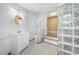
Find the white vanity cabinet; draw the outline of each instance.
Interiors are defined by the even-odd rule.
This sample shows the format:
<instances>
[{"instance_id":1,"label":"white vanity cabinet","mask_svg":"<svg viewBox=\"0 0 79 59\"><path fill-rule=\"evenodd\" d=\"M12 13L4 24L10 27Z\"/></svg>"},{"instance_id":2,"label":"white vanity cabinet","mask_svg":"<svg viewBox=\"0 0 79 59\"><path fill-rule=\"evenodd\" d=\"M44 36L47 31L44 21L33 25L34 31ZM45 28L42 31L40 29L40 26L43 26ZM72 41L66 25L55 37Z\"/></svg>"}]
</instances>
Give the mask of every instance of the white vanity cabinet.
<instances>
[{"instance_id":1,"label":"white vanity cabinet","mask_svg":"<svg viewBox=\"0 0 79 59\"><path fill-rule=\"evenodd\" d=\"M11 43L10 48L10 52L13 54L20 54L21 51L29 45L29 33L27 32L22 32L24 33L19 33L11 34L11 38L10 36L11 40L10 38L10 45Z\"/></svg>"},{"instance_id":2,"label":"white vanity cabinet","mask_svg":"<svg viewBox=\"0 0 79 59\"><path fill-rule=\"evenodd\" d=\"M5 55L9 53L9 38L7 37L5 38L0 38L0 55Z\"/></svg>"}]
</instances>

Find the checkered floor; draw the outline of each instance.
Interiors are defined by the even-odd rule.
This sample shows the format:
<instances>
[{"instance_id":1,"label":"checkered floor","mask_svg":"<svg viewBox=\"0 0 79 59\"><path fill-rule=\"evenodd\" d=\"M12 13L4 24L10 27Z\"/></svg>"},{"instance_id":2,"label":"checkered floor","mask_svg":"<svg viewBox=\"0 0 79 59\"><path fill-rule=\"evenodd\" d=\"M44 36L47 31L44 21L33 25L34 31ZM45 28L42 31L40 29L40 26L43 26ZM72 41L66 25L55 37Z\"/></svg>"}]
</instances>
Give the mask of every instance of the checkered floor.
<instances>
[{"instance_id":1,"label":"checkered floor","mask_svg":"<svg viewBox=\"0 0 79 59\"><path fill-rule=\"evenodd\" d=\"M23 55L55 55L56 54L58 49L57 46L56 46L43 42L39 44L35 43L35 41L31 41L30 44L30 46L24 49L24 51L20 54Z\"/></svg>"}]
</instances>

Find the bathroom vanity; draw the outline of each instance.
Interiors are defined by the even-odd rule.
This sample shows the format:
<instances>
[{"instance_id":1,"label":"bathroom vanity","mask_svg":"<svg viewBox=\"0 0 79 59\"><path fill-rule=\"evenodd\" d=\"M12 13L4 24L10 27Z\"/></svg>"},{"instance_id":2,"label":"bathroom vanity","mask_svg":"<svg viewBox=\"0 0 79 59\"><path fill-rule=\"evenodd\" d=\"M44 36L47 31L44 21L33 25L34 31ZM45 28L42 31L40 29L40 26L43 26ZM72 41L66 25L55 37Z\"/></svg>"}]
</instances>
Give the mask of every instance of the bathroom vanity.
<instances>
[{"instance_id":1,"label":"bathroom vanity","mask_svg":"<svg viewBox=\"0 0 79 59\"><path fill-rule=\"evenodd\" d=\"M20 54L21 51L29 45L29 33L27 32L23 32L19 33L12 33L10 37L11 38L10 41L10 52L13 54Z\"/></svg>"}]
</instances>

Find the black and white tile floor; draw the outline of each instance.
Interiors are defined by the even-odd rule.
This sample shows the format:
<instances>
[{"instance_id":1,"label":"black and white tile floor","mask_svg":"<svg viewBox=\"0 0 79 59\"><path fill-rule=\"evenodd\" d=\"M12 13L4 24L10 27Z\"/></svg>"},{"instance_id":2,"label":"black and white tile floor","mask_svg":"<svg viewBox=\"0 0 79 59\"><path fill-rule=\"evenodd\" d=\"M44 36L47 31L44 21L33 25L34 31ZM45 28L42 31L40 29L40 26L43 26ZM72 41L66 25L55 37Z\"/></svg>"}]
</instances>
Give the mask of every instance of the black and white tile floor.
<instances>
[{"instance_id":1,"label":"black and white tile floor","mask_svg":"<svg viewBox=\"0 0 79 59\"><path fill-rule=\"evenodd\" d=\"M22 51L21 55L55 55L58 49L58 47L47 43L43 42L39 44L35 43L35 41L30 41L30 43L29 47L25 48L23 52Z\"/></svg>"}]
</instances>

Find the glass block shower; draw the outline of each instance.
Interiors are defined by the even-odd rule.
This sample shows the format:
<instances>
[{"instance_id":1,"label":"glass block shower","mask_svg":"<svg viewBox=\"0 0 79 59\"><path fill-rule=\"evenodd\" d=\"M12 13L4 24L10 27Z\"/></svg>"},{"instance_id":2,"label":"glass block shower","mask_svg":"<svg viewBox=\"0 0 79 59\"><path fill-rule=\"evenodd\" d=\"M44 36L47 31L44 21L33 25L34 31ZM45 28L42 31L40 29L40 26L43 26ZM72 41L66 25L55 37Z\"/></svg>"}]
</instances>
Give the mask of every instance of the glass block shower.
<instances>
[{"instance_id":1,"label":"glass block shower","mask_svg":"<svg viewBox=\"0 0 79 59\"><path fill-rule=\"evenodd\" d=\"M58 7L58 11L59 25L58 31L59 45L59 50L58 54L61 55L74 55L79 54L79 4L75 3L68 3L66 4L65 4L61 6Z\"/></svg>"}]
</instances>

